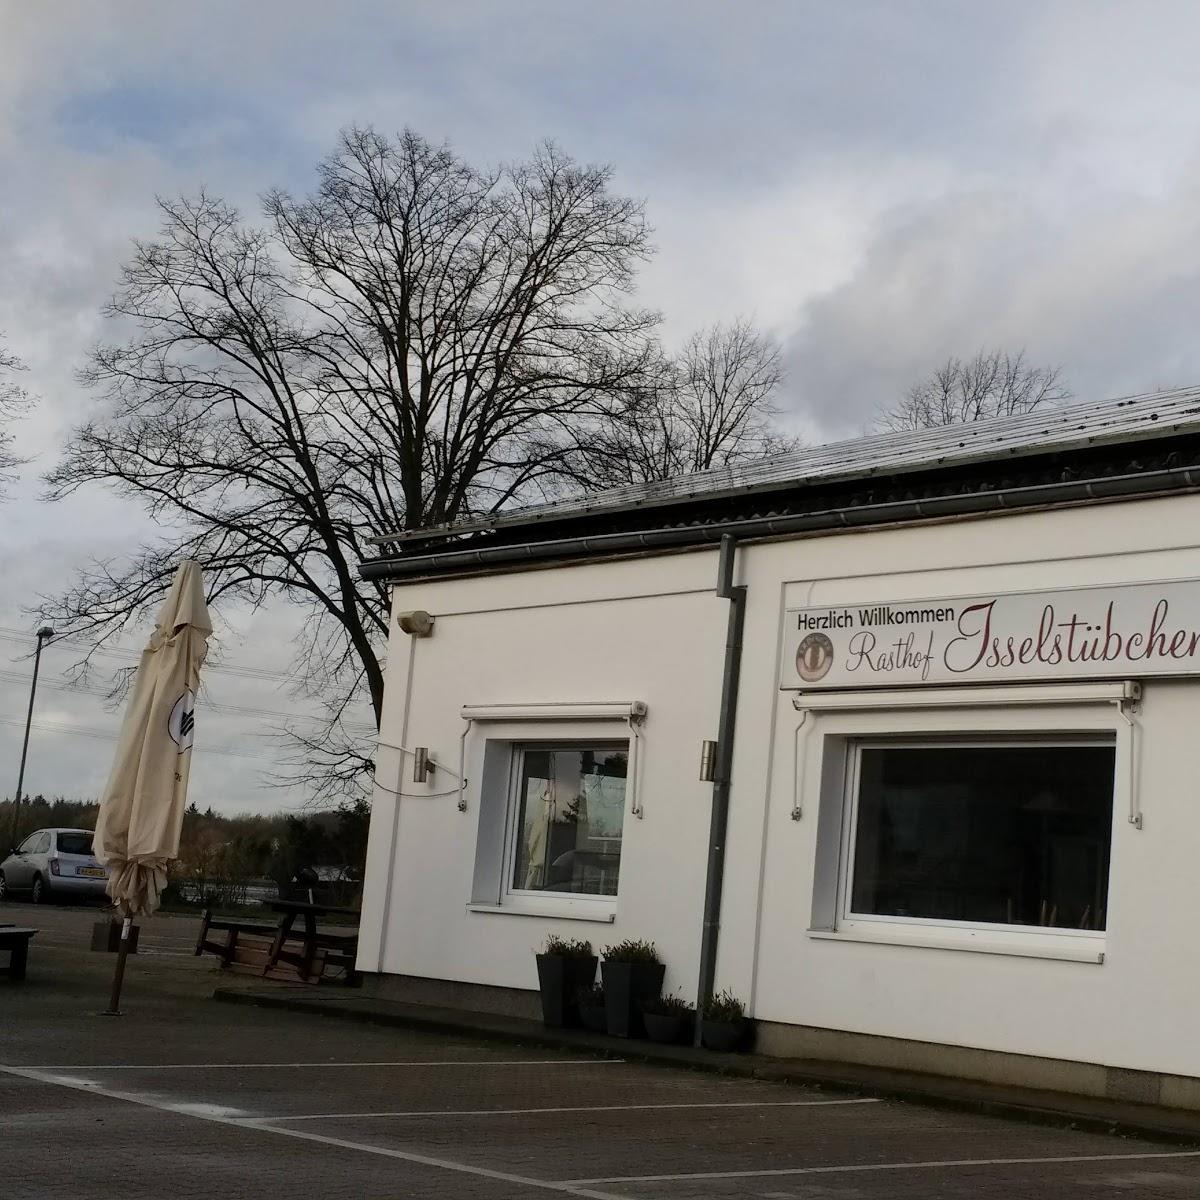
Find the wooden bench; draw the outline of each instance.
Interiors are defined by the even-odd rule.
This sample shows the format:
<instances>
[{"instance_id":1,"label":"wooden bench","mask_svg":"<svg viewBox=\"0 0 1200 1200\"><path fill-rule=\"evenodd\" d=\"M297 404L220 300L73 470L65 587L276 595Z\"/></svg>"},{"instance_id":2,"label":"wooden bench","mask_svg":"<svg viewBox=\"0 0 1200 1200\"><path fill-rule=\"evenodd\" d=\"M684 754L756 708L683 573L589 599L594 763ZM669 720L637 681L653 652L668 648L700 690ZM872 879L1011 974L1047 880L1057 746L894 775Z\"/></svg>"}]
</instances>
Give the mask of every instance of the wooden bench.
<instances>
[{"instance_id":1,"label":"wooden bench","mask_svg":"<svg viewBox=\"0 0 1200 1200\"><path fill-rule=\"evenodd\" d=\"M353 985L360 981L355 968L358 933L357 926L318 930L318 918L360 917L359 911L320 902L278 899L269 902L270 907L282 916L263 974L269 977L273 971L286 967L295 972L304 983L316 983L320 981L328 964L343 969L346 983ZM288 942L300 942L299 949L289 947ZM302 923L302 931L295 927L298 921Z\"/></svg>"},{"instance_id":2,"label":"wooden bench","mask_svg":"<svg viewBox=\"0 0 1200 1200\"><path fill-rule=\"evenodd\" d=\"M271 951L271 968L280 963L290 964L296 969L301 979L307 982L317 982L327 967L341 968L345 973L345 982L352 986L358 983L358 975L355 967L357 954L358 930L344 932L318 931L311 935L292 934L283 940L278 933ZM298 949L289 949L286 944L288 940L301 943Z\"/></svg>"},{"instance_id":3,"label":"wooden bench","mask_svg":"<svg viewBox=\"0 0 1200 1200\"><path fill-rule=\"evenodd\" d=\"M239 936L246 935L273 940L277 932L277 926L272 923L251 921L238 918L226 918L215 916L211 909L205 909L195 952L196 957L207 951L220 956L222 968L229 967L237 955ZM213 932L223 932L227 935L223 941L209 936Z\"/></svg>"},{"instance_id":4,"label":"wooden bench","mask_svg":"<svg viewBox=\"0 0 1200 1200\"><path fill-rule=\"evenodd\" d=\"M0 928L0 952L7 950L10 956L7 968L0 969L0 973L5 974L15 982L25 979L28 956L29 943L37 933L38 929L8 926Z\"/></svg>"},{"instance_id":5,"label":"wooden bench","mask_svg":"<svg viewBox=\"0 0 1200 1200\"><path fill-rule=\"evenodd\" d=\"M324 939L326 965L343 968L345 981L350 986L356 986L361 982L356 967L358 943L358 930L352 932L340 933L319 934L319 939Z\"/></svg>"}]
</instances>

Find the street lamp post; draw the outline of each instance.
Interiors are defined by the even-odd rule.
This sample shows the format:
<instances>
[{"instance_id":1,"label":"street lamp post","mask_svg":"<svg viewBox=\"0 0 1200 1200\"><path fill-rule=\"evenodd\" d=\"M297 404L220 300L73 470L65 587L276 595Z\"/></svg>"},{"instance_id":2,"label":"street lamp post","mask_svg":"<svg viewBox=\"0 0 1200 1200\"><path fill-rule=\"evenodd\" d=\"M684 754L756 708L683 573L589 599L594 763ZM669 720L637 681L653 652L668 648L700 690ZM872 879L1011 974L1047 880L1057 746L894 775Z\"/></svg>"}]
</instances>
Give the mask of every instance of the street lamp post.
<instances>
[{"instance_id":1,"label":"street lamp post","mask_svg":"<svg viewBox=\"0 0 1200 1200\"><path fill-rule=\"evenodd\" d=\"M43 646L56 634L50 626L44 626L37 630L37 641L27 716L20 762L16 793L14 801L11 831L11 840L15 848L19 829L19 813L22 797L23 784L40 661Z\"/></svg>"}]
</instances>

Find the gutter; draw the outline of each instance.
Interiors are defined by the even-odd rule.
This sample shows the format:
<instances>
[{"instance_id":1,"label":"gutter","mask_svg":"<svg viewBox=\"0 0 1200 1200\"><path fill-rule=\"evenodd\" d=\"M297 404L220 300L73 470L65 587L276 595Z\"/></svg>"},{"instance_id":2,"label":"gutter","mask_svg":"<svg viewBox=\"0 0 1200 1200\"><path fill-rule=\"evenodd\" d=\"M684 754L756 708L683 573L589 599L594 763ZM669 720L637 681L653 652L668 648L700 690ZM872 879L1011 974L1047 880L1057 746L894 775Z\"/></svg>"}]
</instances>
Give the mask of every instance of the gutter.
<instances>
[{"instance_id":1,"label":"gutter","mask_svg":"<svg viewBox=\"0 0 1200 1200\"><path fill-rule=\"evenodd\" d=\"M366 580L393 580L468 571L491 566L546 563L634 551L709 545L731 535L739 540L966 515L987 514L1069 503L1143 497L1179 490L1200 489L1200 466L1050 484L1042 484L833 509L801 514L576 537L470 549L446 549L435 553L370 560L359 564L359 575Z\"/></svg>"},{"instance_id":2,"label":"gutter","mask_svg":"<svg viewBox=\"0 0 1200 1200\"><path fill-rule=\"evenodd\" d=\"M727 533L721 537L716 597L729 600L729 606L712 799L708 856L694 1034L694 1046L701 1046L702 1013L713 992L718 944L736 716L741 667L747 588L733 585L737 543L735 537Z\"/></svg>"}]
</instances>

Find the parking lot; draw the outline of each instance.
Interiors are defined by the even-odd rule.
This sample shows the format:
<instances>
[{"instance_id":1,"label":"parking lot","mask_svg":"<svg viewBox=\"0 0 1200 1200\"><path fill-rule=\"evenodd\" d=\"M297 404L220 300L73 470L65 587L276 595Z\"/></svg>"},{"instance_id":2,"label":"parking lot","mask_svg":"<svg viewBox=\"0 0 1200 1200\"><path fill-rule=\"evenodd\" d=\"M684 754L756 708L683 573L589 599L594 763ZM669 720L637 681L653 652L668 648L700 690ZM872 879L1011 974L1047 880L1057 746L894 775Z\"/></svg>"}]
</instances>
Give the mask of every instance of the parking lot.
<instances>
[{"instance_id":1,"label":"parking lot","mask_svg":"<svg viewBox=\"0 0 1200 1200\"><path fill-rule=\"evenodd\" d=\"M489 1200L546 1195L677 1200L705 1197L814 1198L1200 1196L1200 1150L747 1080L337 1021L317 1016L218 1004L207 998L221 978L209 962L190 957L196 922L181 917L155 917L142 932L144 952L131 961L122 1017L102 1017L113 959L86 949L93 911L6 905L4 918L40 926L26 984L0 983L0 1194L10 1200L39 1200L70 1191L94 1197L389 1197L477 1197Z\"/></svg>"}]
</instances>

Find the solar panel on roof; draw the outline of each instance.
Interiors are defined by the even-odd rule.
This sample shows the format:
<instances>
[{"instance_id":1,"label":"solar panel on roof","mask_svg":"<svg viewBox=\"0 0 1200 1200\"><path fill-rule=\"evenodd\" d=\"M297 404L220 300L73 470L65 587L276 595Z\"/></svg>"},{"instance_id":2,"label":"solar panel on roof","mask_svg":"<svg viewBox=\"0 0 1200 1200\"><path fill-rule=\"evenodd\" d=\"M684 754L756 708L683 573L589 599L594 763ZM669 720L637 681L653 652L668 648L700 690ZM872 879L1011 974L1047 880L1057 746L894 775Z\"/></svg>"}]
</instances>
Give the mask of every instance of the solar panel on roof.
<instances>
[{"instance_id":1,"label":"solar panel on roof","mask_svg":"<svg viewBox=\"0 0 1200 1200\"><path fill-rule=\"evenodd\" d=\"M693 498L715 499L725 495L892 475L937 466L989 461L1089 445L1110 443L1200 429L1200 386L1157 393L1038 409L1026 414L908 432L879 434L809 448L747 464L741 464L510 510L433 529L414 530L370 540L378 542L403 542L681 502Z\"/></svg>"}]
</instances>

